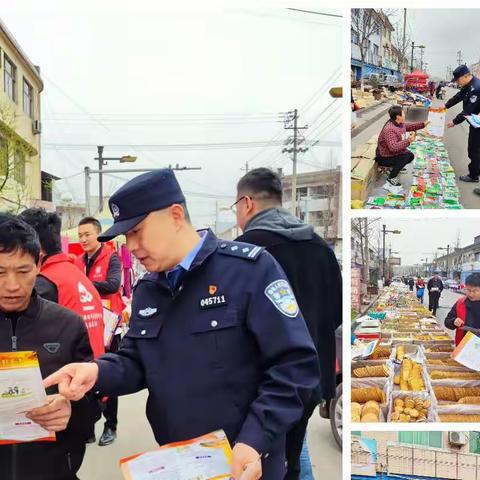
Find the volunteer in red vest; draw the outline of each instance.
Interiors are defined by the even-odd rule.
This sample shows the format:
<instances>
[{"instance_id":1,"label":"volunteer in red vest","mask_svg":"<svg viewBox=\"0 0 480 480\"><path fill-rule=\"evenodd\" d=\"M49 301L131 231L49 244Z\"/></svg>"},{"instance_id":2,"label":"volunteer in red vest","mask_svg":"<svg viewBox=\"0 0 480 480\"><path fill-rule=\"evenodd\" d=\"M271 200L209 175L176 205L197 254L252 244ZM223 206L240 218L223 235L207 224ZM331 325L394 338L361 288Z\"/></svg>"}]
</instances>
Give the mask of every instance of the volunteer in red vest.
<instances>
[{"instance_id":1,"label":"volunteer in red vest","mask_svg":"<svg viewBox=\"0 0 480 480\"><path fill-rule=\"evenodd\" d=\"M465 325L473 328L480 329L480 273L473 273L466 278L465 285L465 291L466 295L461 297L454 305L445 319L445 326L450 329L455 330L456 328L455 344L458 345L466 333L460 328Z\"/></svg>"},{"instance_id":2,"label":"volunteer in red vest","mask_svg":"<svg viewBox=\"0 0 480 480\"><path fill-rule=\"evenodd\" d=\"M41 246L41 261L40 272L36 280L35 289L40 296L63 306L75 312L84 319L95 359L105 352L104 339L103 310L100 296L90 280L78 269L67 255L62 252L61 241L61 219L56 213L47 211L41 208L30 208L21 213L20 218L33 227L38 234Z\"/></svg>"},{"instance_id":3,"label":"volunteer in red vest","mask_svg":"<svg viewBox=\"0 0 480 480\"><path fill-rule=\"evenodd\" d=\"M77 258L77 264L92 282L102 298L104 305L119 316L125 307L122 299L121 288L122 264L114 249L107 244L100 243L97 239L102 230L100 222L95 217L85 217L79 222L78 229L79 241L85 253ZM103 433L99 441L99 446L105 446L113 443L116 437L117 425L118 397L108 397L103 414L106 420ZM108 351L113 352L117 351L121 340L120 333L114 336Z\"/></svg>"},{"instance_id":4,"label":"volunteer in red vest","mask_svg":"<svg viewBox=\"0 0 480 480\"><path fill-rule=\"evenodd\" d=\"M73 311L82 317L86 325L90 343L95 359L105 353L104 340L103 308L100 296L92 283L85 274L80 271L69 256L62 252L61 243L61 218L55 213L51 213L39 208L26 209L19 217L33 227L38 235L41 247L40 270L35 283L35 289L39 296L63 306ZM89 403L90 415L89 433L86 443L95 443L95 424L101 417L100 401L92 396Z\"/></svg>"}]
</instances>

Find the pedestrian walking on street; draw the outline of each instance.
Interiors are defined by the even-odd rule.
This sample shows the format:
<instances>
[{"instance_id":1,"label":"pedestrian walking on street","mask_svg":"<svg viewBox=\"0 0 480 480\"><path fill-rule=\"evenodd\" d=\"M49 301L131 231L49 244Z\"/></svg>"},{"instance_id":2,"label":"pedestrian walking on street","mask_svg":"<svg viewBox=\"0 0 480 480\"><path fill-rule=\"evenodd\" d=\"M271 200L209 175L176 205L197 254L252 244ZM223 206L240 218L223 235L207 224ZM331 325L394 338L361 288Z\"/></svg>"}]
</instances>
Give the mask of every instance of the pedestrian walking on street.
<instances>
[{"instance_id":1,"label":"pedestrian walking on street","mask_svg":"<svg viewBox=\"0 0 480 480\"><path fill-rule=\"evenodd\" d=\"M417 297L422 304L423 304L424 295L425 287L425 283L422 277L418 277L415 286L416 284ZM421 293L419 296L419 292L421 289Z\"/></svg>"},{"instance_id":2,"label":"pedestrian walking on street","mask_svg":"<svg viewBox=\"0 0 480 480\"><path fill-rule=\"evenodd\" d=\"M401 106L395 105L390 108L388 112L390 119L384 126L379 134L375 160L379 166L387 167L391 167L390 173L387 179L387 183L393 187L399 187L401 184L397 177L407 164L411 163L414 159L414 154L408 150L409 145L415 140L415 132L426 127L429 122L422 122L405 124L405 112ZM410 134L407 139L407 132L411 132Z\"/></svg>"},{"instance_id":3,"label":"pedestrian walking on street","mask_svg":"<svg viewBox=\"0 0 480 480\"><path fill-rule=\"evenodd\" d=\"M427 288L429 295L429 309L435 317L439 304L439 300L444 287L438 271L434 272L434 276L428 281Z\"/></svg>"},{"instance_id":4,"label":"pedestrian walking on street","mask_svg":"<svg viewBox=\"0 0 480 480\"><path fill-rule=\"evenodd\" d=\"M114 249L108 244L103 244L97 240L102 230L100 222L93 217L85 217L78 223L78 237L84 253L76 259L77 266L87 275L100 295L103 305L118 316L122 315L125 305L122 299L121 290L122 266L120 258ZM117 436L118 412L118 398L114 396L109 396L103 410L105 421L104 429L98 444L104 446L112 444ZM120 331L114 335L107 351L116 352L119 347L121 339ZM91 439L95 441L94 430Z\"/></svg>"},{"instance_id":5,"label":"pedestrian walking on street","mask_svg":"<svg viewBox=\"0 0 480 480\"><path fill-rule=\"evenodd\" d=\"M476 114L480 114L480 79L474 76L466 65L461 65L453 71L453 79L461 88L459 92L446 102L445 107L448 109L463 101L463 109L453 120L446 125L449 129L464 122L467 115ZM480 129L470 126L468 140L468 154L470 161L468 168L468 174L459 177L460 180L464 182L478 183L480 172ZM480 196L480 188L475 188L474 193Z\"/></svg>"},{"instance_id":6,"label":"pedestrian walking on street","mask_svg":"<svg viewBox=\"0 0 480 480\"><path fill-rule=\"evenodd\" d=\"M466 296L462 296L454 305L445 319L445 326L452 330L456 330L455 340L455 344L458 345L466 333L462 330L463 325L477 329L480 329L480 274L476 273L473 273L466 278L465 285L465 290Z\"/></svg>"},{"instance_id":7,"label":"pedestrian walking on street","mask_svg":"<svg viewBox=\"0 0 480 480\"><path fill-rule=\"evenodd\" d=\"M413 278L411 276L408 280L409 291L412 291L413 293L413 290L415 283Z\"/></svg>"},{"instance_id":8,"label":"pedestrian walking on street","mask_svg":"<svg viewBox=\"0 0 480 480\"><path fill-rule=\"evenodd\" d=\"M306 224L282 207L282 183L279 175L266 168L257 168L244 175L237 184L237 199L235 206L237 223L244 233L236 240L262 246L276 259L287 275L319 355L321 384L305 408L304 415L298 424L288 433L286 445L287 471L286 480L298 480L300 473L300 455L309 419L318 404L324 402L326 412L331 400L336 396L336 352L335 331L342 321L342 285L340 269L334 253L324 240L317 235L311 225Z\"/></svg>"},{"instance_id":9,"label":"pedestrian walking on street","mask_svg":"<svg viewBox=\"0 0 480 480\"><path fill-rule=\"evenodd\" d=\"M42 374L44 378L70 362L88 362L94 359L84 319L73 311L39 296L34 289L40 263L41 248L38 236L33 228L13 215L0 214L0 352L9 352L19 350L36 352ZM0 445L0 478L20 480L78 480L76 473L80 468L84 458L90 422L89 401L85 399L72 403L53 388L48 388L47 405L31 410L27 417L48 431L57 432L55 441L38 441ZM23 422L21 416L11 421Z\"/></svg>"},{"instance_id":10,"label":"pedestrian walking on street","mask_svg":"<svg viewBox=\"0 0 480 480\"><path fill-rule=\"evenodd\" d=\"M161 169L141 175L129 181L110 197L109 205L115 223L98 238L102 243L125 233L127 247L149 272L136 285L133 296L130 326L118 352L106 354L95 362L70 364L45 380L45 386L58 384L60 393L75 401L92 389L99 395L126 395L148 388L147 417L159 445L197 437L222 428L233 446L232 477L236 480L281 480L285 474L285 435L299 420L319 382L318 357L301 312L283 270L264 248L250 244L220 240L209 230L196 231L190 221L184 195L171 169Z\"/></svg>"}]
</instances>

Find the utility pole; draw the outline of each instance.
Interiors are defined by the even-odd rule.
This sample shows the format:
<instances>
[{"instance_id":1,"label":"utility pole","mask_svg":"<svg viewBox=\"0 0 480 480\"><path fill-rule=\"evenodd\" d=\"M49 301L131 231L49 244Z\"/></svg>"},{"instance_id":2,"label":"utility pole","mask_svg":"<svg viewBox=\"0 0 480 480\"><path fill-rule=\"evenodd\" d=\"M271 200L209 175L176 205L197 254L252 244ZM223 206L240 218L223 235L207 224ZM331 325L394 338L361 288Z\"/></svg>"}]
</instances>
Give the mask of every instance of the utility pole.
<instances>
[{"instance_id":1,"label":"utility pole","mask_svg":"<svg viewBox=\"0 0 480 480\"><path fill-rule=\"evenodd\" d=\"M404 8L403 28L403 40L402 44L403 48L402 51L402 55L404 55L406 50L406 30L407 14L407 10L408 9Z\"/></svg>"},{"instance_id":2,"label":"utility pole","mask_svg":"<svg viewBox=\"0 0 480 480\"><path fill-rule=\"evenodd\" d=\"M248 159L245 163L245 167L244 167L240 169L246 173L248 173L249 170Z\"/></svg>"},{"instance_id":3,"label":"utility pole","mask_svg":"<svg viewBox=\"0 0 480 480\"><path fill-rule=\"evenodd\" d=\"M364 226L364 240L365 238L364 245L364 280L367 287L370 282L369 268L370 264L369 249L368 226L368 218L364 218L359 220L363 220ZM361 224L360 222L360 226L361 228Z\"/></svg>"},{"instance_id":4,"label":"utility pole","mask_svg":"<svg viewBox=\"0 0 480 480\"><path fill-rule=\"evenodd\" d=\"M90 168L87 166L84 167L85 185L85 194L86 212L87 216L91 216L90 203Z\"/></svg>"},{"instance_id":5,"label":"utility pole","mask_svg":"<svg viewBox=\"0 0 480 480\"><path fill-rule=\"evenodd\" d=\"M413 71L413 60L415 44L412 40L411 49L411 64L410 68L411 74Z\"/></svg>"},{"instance_id":6,"label":"utility pole","mask_svg":"<svg viewBox=\"0 0 480 480\"><path fill-rule=\"evenodd\" d=\"M421 57L421 65L420 69L423 73L423 64L424 66L423 62L424 48L422 48L420 49Z\"/></svg>"},{"instance_id":7,"label":"utility pole","mask_svg":"<svg viewBox=\"0 0 480 480\"><path fill-rule=\"evenodd\" d=\"M103 154L104 146L97 146L98 158L97 158L99 167L98 165L99 172L98 176L99 182L99 202L98 211L100 214L103 210L103 184L102 171L104 163L103 156Z\"/></svg>"},{"instance_id":8,"label":"utility pole","mask_svg":"<svg viewBox=\"0 0 480 480\"><path fill-rule=\"evenodd\" d=\"M291 210L293 215L296 215L297 203L297 153L304 153L309 149L306 147L298 147L305 141L304 137L298 135L299 130L303 130L308 128L307 125L300 127L298 125L298 110L295 108L293 112L287 112L287 116L285 120L285 124L284 128L288 130L293 130L293 137L289 137L285 143L285 145L293 144L293 147L286 147L282 149L282 153L291 153L293 162L292 181L291 187L292 193L292 199Z\"/></svg>"},{"instance_id":9,"label":"utility pole","mask_svg":"<svg viewBox=\"0 0 480 480\"><path fill-rule=\"evenodd\" d=\"M386 226L387 225L383 224L382 229L383 238L382 261L382 274L383 280L385 283L385 250L386 230Z\"/></svg>"},{"instance_id":10,"label":"utility pole","mask_svg":"<svg viewBox=\"0 0 480 480\"><path fill-rule=\"evenodd\" d=\"M462 53L460 49L458 52L457 50L457 63L458 65L462 65Z\"/></svg>"}]
</instances>

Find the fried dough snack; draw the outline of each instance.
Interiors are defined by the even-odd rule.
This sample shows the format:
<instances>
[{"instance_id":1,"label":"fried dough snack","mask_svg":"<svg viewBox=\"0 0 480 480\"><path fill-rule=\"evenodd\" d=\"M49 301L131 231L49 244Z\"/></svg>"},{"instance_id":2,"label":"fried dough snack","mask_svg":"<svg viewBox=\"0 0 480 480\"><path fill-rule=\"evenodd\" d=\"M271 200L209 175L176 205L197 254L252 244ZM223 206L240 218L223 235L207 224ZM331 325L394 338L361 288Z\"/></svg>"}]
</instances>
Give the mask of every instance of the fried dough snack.
<instances>
[{"instance_id":1,"label":"fried dough snack","mask_svg":"<svg viewBox=\"0 0 480 480\"><path fill-rule=\"evenodd\" d=\"M458 367L461 366L459 363L454 360L449 358L444 358L446 359L427 359L427 364L429 365L450 366Z\"/></svg>"},{"instance_id":2,"label":"fried dough snack","mask_svg":"<svg viewBox=\"0 0 480 480\"><path fill-rule=\"evenodd\" d=\"M475 372L453 371L441 371L435 370L429 373L432 380L445 379L453 379L474 380L480 380L480 373Z\"/></svg>"},{"instance_id":3,"label":"fried dough snack","mask_svg":"<svg viewBox=\"0 0 480 480\"><path fill-rule=\"evenodd\" d=\"M480 404L480 396L465 396L467 397L463 397L458 400L458 403L463 404Z\"/></svg>"},{"instance_id":4,"label":"fried dough snack","mask_svg":"<svg viewBox=\"0 0 480 480\"><path fill-rule=\"evenodd\" d=\"M396 356L396 357L398 361L402 361L405 355L405 348L403 345L399 345L398 347L397 345Z\"/></svg>"},{"instance_id":5,"label":"fried dough snack","mask_svg":"<svg viewBox=\"0 0 480 480\"><path fill-rule=\"evenodd\" d=\"M368 366L356 368L353 371L353 376L358 378L375 377L388 377L389 373L388 368L386 364L382 365L374 366Z\"/></svg>"},{"instance_id":6,"label":"fried dough snack","mask_svg":"<svg viewBox=\"0 0 480 480\"><path fill-rule=\"evenodd\" d=\"M397 423L402 423L425 422L428 415L428 409L430 406L430 400L424 400L418 397L412 397L408 396L403 399L397 397L394 401L394 410L391 415L391 421Z\"/></svg>"},{"instance_id":7,"label":"fried dough snack","mask_svg":"<svg viewBox=\"0 0 480 480\"><path fill-rule=\"evenodd\" d=\"M458 402L461 398L468 397L480 397L480 387L451 387L435 386L433 388L435 395L438 400L441 400L453 402Z\"/></svg>"},{"instance_id":8,"label":"fried dough snack","mask_svg":"<svg viewBox=\"0 0 480 480\"><path fill-rule=\"evenodd\" d=\"M480 422L480 415L472 414L464 414L466 415L458 414L439 414L440 421L443 422Z\"/></svg>"},{"instance_id":9,"label":"fried dough snack","mask_svg":"<svg viewBox=\"0 0 480 480\"><path fill-rule=\"evenodd\" d=\"M399 381L400 389L404 391L420 391L425 390L425 386L422 377L422 366L408 358L404 358L401 366L400 373L400 377Z\"/></svg>"},{"instance_id":10,"label":"fried dough snack","mask_svg":"<svg viewBox=\"0 0 480 480\"><path fill-rule=\"evenodd\" d=\"M368 387L364 388L352 388L351 395L351 402L357 402L363 404L371 400L381 403L385 403L386 399L385 398L385 393L380 388L376 387Z\"/></svg>"},{"instance_id":11,"label":"fried dough snack","mask_svg":"<svg viewBox=\"0 0 480 480\"><path fill-rule=\"evenodd\" d=\"M383 347L377 346L370 357L368 358L375 360L383 359L387 359L389 358L391 354L391 350L387 347Z\"/></svg>"}]
</instances>

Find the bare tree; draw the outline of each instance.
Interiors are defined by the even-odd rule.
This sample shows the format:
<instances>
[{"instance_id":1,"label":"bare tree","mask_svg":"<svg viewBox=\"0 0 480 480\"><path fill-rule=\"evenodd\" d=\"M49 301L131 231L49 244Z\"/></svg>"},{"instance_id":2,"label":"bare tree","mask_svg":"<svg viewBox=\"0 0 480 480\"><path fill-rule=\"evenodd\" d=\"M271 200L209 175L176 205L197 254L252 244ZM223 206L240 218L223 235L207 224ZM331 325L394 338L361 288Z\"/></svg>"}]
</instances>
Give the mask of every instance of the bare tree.
<instances>
[{"instance_id":1,"label":"bare tree","mask_svg":"<svg viewBox=\"0 0 480 480\"><path fill-rule=\"evenodd\" d=\"M2 200L8 205L7 210L13 213L17 213L21 210L27 207L28 200L30 196L31 190L30 180L26 178L25 171L28 154L15 133L16 120L15 111L8 105L4 104L0 104L0 200Z\"/></svg>"},{"instance_id":2,"label":"bare tree","mask_svg":"<svg viewBox=\"0 0 480 480\"><path fill-rule=\"evenodd\" d=\"M358 44L361 60L360 75L361 89L363 90L364 86L363 75L364 66L366 62L371 38L373 35L380 32L383 14L388 17L387 11L381 9L377 10L369 8L363 9L353 8L351 11L351 26L358 36Z\"/></svg>"},{"instance_id":3,"label":"bare tree","mask_svg":"<svg viewBox=\"0 0 480 480\"><path fill-rule=\"evenodd\" d=\"M407 54L411 41L410 37L406 31L405 34L405 38L403 30L399 28L399 23L397 23L394 32L392 36L392 43L395 48L397 52L397 68L399 72L402 72L402 65L405 61L407 57Z\"/></svg>"}]
</instances>

